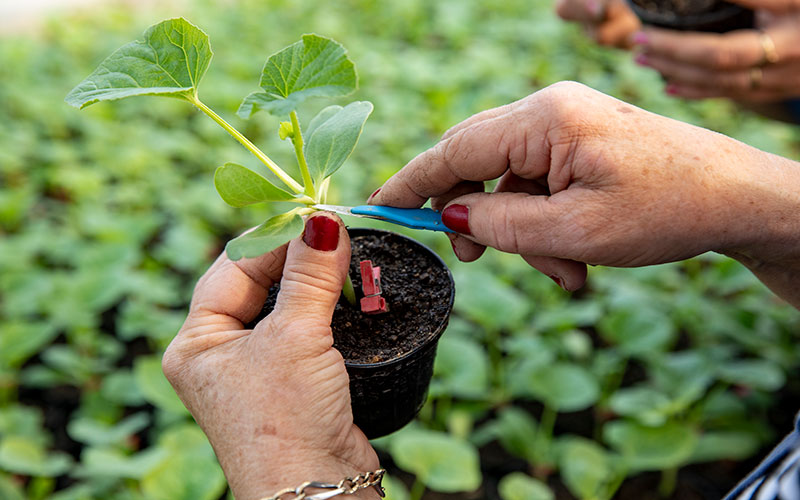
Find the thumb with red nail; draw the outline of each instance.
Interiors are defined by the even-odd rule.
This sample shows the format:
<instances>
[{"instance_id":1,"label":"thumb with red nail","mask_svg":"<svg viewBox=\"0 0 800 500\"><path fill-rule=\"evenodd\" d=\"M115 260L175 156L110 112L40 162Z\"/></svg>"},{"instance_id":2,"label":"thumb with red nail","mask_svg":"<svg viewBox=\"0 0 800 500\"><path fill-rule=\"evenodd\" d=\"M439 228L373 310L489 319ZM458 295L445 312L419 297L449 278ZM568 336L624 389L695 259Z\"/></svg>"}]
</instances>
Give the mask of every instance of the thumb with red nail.
<instances>
[{"instance_id":1,"label":"thumb with red nail","mask_svg":"<svg viewBox=\"0 0 800 500\"><path fill-rule=\"evenodd\" d=\"M310 478L331 483L379 468L378 457L362 432L353 423L349 392L349 381L342 356L334 348L330 323L350 262L350 240L341 220L331 213L316 213L307 219L303 235L263 256L231 262L223 253L198 282L187 319L162 358L165 375L210 440L237 500L254 500L290 485L301 484ZM271 286L280 281L280 287L274 311L250 329L244 328L260 313ZM359 492L357 498L378 498L377 492L371 488Z\"/></svg>"}]
</instances>

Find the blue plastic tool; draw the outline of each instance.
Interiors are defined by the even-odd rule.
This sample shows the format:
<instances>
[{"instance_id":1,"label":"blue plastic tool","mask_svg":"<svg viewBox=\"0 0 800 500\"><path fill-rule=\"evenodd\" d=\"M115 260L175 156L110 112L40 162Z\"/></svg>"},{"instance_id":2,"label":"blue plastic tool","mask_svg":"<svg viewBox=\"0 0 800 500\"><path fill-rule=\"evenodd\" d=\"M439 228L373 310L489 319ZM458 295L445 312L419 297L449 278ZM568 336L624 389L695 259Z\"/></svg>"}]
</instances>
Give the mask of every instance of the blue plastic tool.
<instances>
[{"instance_id":1,"label":"blue plastic tool","mask_svg":"<svg viewBox=\"0 0 800 500\"><path fill-rule=\"evenodd\" d=\"M442 223L441 212L426 208L414 209L372 205L364 205L352 207L329 205L314 205L313 208L324 210L346 215L371 218L385 221L415 229L419 229L454 233Z\"/></svg>"}]
</instances>

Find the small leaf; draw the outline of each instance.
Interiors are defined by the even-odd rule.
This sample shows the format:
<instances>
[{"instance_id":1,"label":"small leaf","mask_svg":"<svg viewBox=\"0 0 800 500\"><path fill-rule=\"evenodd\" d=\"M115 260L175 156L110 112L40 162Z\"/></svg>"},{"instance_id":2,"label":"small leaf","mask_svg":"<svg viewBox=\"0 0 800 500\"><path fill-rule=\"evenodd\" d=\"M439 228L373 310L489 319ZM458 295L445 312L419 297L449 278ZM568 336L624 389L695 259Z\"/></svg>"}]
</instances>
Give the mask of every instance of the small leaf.
<instances>
[{"instance_id":1,"label":"small leaf","mask_svg":"<svg viewBox=\"0 0 800 500\"><path fill-rule=\"evenodd\" d=\"M692 462L709 462L723 460L734 460L739 461L749 458L757 452L762 443L756 433L737 430L732 431L713 431L704 433L700 438L696 448L692 456Z\"/></svg>"},{"instance_id":2,"label":"small leaf","mask_svg":"<svg viewBox=\"0 0 800 500\"><path fill-rule=\"evenodd\" d=\"M0 441L0 469L19 474L32 476L47 477L56 477L67 471L71 465L72 461L70 457L64 453L56 452L48 454L41 444L25 437L17 436L9 436Z\"/></svg>"},{"instance_id":3,"label":"small leaf","mask_svg":"<svg viewBox=\"0 0 800 500\"><path fill-rule=\"evenodd\" d=\"M527 388L527 393L541 400L548 406L557 411L576 411L584 409L593 404L599 396L600 390L598 382L590 372L579 365L563 362L557 362L550 365L543 366L529 373L525 380L515 381Z\"/></svg>"},{"instance_id":4,"label":"small leaf","mask_svg":"<svg viewBox=\"0 0 800 500\"><path fill-rule=\"evenodd\" d=\"M620 415L633 417L645 425L654 426L663 425L670 413L671 400L660 391L645 387L630 387L617 390L609 400L610 409Z\"/></svg>"},{"instance_id":5,"label":"small leaf","mask_svg":"<svg viewBox=\"0 0 800 500\"><path fill-rule=\"evenodd\" d=\"M309 97L326 96L330 97L348 95L357 88L357 78L354 65L349 59L343 46L336 41L313 34L307 34L299 41L270 56L267 61L263 70L260 85L266 92L255 92L246 97L236 114L246 119L261 109L276 115L286 115Z\"/></svg>"},{"instance_id":6,"label":"small leaf","mask_svg":"<svg viewBox=\"0 0 800 500\"><path fill-rule=\"evenodd\" d=\"M214 184L221 198L228 204L237 208L268 201L287 201L293 199L294 195L274 185L261 175L239 164L229 162L217 168L214 178Z\"/></svg>"},{"instance_id":7,"label":"small leaf","mask_svg":"<svg viewBox=\"0 0 800 500\"><path fill-rule=\"evenodd\" d=\"M431 396L447 395L468 398L475 398L479 399L485 396L489 385L489 361L484 349L475 342L469 339L456 337L443 337L438 346L434 369L434 377L430 387Z\"/></svg>"},{"instance_id":8,"label":"small leaf","mask_svg":"<svg viewBox=\"0 0 800 500\"><path fill-rule=\"evenodd\" d=\"M279 214L269 219L255 229L228 242L226 250L229 259L234 261L244 258L253 258L274 250L302 233L304 226L303 219L293 211L285 214Z\"/></svg>"},{"instance_id":9,"label":"small leaf","mask_svg":"<svg viewBox=\"0 0 800 500\"><path fill-rule=\"evenodd\" d=\"M393 476L385 475L382 482L382 485L385 489L385 493L386 495L385 500L409 500L409 494L408 490L403 482Z\"/></svg>"},{"instance_id":10,"label":"small leaf","mask_svg":"<svg viewBox=\"0 0 800 500\"><path fill-rule=\"evenodd\" d=\"M533 478L521 472L512 472L501 479L498 485L498 489L500 496L503 500L554 500L555 496L548 486L541 481Z\"/></svg>"},{"instance_id":11,"label":"small leaf","mask_svg":"<svg viewBox=\"0 0 800 500\"><path fill-rule=\"evenodd\" d=\"M137 433L149 425L150 419L146 413L138 413L126 418L115 425L110 425L104 424L88 417L79 417L70 421L67 426L67 431L71 438L77 441L91 445L108 445L120 443L130 436Z\"/></svg>"},{"instance_id":12,"label":"small leaf","mask_svg":"<svg viewBox=\"0 0 800 500\"><path fill-rule=\"evenodd\" d=\"M329 117L323 122L314 126L305 146L305 152L311 175L317 185L324 179L332 174L340 167L353 151L362 132L365 123L373 108L372 103L365 101L356 101L340 109Z\"/></svg>"},{"instance_id":13,"label":"small leaf","mask_svg":"<svg viewBox=\"0 0 800 500\"><path fill-rule=\"evenodd\" d=\"M603 431L604 439L615 449L621 453L627 464L631 469L640 470L661 470L680 466L686 464L694 452L698 442L697 432L691 427L675 422L671 422L659 427L647 427L627 421L612 421L605 425Z\"/></svg>"},{"instance_id":14,"label":"small leaf","mask_svg":"<svg viewBox=\"0 0 800 500\"><path fill-rule=\"evenodd\" d=\"M500 410L497 420L492 423L495 436L506 450L513 455L527 460L532 462L535 457L535 451L534 446L536 442L537 432L537 422L528 412L523 409L511 406Z\"/></svg>"},{"instance_id":15,"label":"small leaf","mask_svg":"<svg viewBox=\"0 0 800 500\"><path fill-rule=\"evenodd\" d=\"M572 494L579 498L608 498L612 495L608 491L610 485L614 483L621 473L611 454L595 442L584 438L574 437L568 437L559 442L559 468L562 479Z\"/></svg>"},{"instance_id":16,"label":"small leaf","mask_svg":"<svg viewBox=\"0 0 800 500\"><path fill-rule=\"evenodd\" d=\"M155 356L137 358L134 365L134 376L138 386L142 394L146 400L157 407L169 412L183 415L188 413L183 404L162 372L160 358Z\"/></svg>"},{"instance_id":17,"label":"small leaf","mask_svg":"<svg viewBox=\"0 0 800 500\"><path fill-rule=\"evenodd\" d=\"M168 452L162 447L151 447L132 455L126 455L117 449L89 447L83 450L81 454L81 464L70 475L79 478L96 478L101 477L122 478L141 479L144 475L158 466L168 457Z\"/></svg>"},{"instance_id":18,"label":"small leaf","mask_svg":"<svg viewBox=\"0 0 800 500\"><path fill-rule=\"evenodd\" d=\"M318 127L324 123L344 108L342 106L332 105L323 109L313 118L311 120L303 133L306 138L310 138Z\"/></svg>"},{"instance_id":19,"label":"small leaf","mask_svg":"<svg viewBox=\"0 0 800 500\"><path fill-rule=\"evenodd\" d=\"M727 363L719 367L718 372L720 379L727 382L737 384L744 386L767 391L776 391L784 385L785 381L785 376L782 370L774 363L766 360L754 359L747 360L738 360Z\"/></svg>"},{"instance_id":20,"label":"small leaf","mask_svg":"<svg viewBox=\"0 0 800 500\"><path fill-rule=\"evenodd\" d=\"M429 488L436 491L445 492L471 491L480 486L482 480L477 449L467 442L444 433L424 430L409 429L394 436L390 444L391 454L399 467L414 474Z\"/></svg>"},{"instance_id":21,"label":"small leaf","mask_svg":"<svg viewBox=\"0 0 800 500\"><path fill-rule=\"evenodd\" d=\"M52 324L43 322L17 321L12 320L5 323L3 327L3 333L0 337L0 366L17 367L41 349L58 335L58 331Z\"/></svg>"},{"instance_id":22,"label":"small leaf","mask_svg":"<svg viewBox=\"0 0 800 500\"><path fill-rule=\"evenodd\" d=\"M197 94L197 86L208 68L212 55L208 36L201 30L182 18L164 20L144 32L144 40L132 42L120 48L103 61L97 69L69 93L65 99L68 104L81 109L96 102L119 99L141 95L155 95L184 98L192 97Z\"/></svg>"}]
</instances>

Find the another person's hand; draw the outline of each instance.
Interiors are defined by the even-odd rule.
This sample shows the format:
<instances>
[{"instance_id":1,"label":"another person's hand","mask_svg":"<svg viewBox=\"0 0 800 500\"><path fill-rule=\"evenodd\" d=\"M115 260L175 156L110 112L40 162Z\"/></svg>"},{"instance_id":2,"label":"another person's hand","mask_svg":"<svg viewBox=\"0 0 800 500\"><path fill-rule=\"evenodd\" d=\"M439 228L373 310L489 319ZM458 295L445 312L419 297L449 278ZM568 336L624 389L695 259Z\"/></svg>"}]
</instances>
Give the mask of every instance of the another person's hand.
<instances>
[{"instance_id":1,"label":"another person's hand","mask_svg":"<svg viewBox=\"0 0 800 500\"><path fill-rule=\"evenodd\" d=\"M378 468L378 458L363 433L354 424L350 405L348 377L341 354L332 347L331 319L351 259L349 237L338 217L322 213L308 218L304 235L262 257L231 262L223 253L197 284L188 318L163 357L163 369L179 396L209 438L237 500L250 500L270 496L278 490L312 480L335 482ZM269 288L280 279L281 287L274 311L250 330L243 327L260 313ZM359 493L364 498L378 495L370 488Z\"/></svg>"},{"instance_id":2,"label":"another person's hand","mask_svg":"<svg viewBox=\"0 0 800 500\"><path fill-rule=\"evenodd\" d=\"M419 207L431 198L433 208L443 209L443 222L460 234L452 238L454 250L463 262L478 259L485 245L517 254L568 290L580 288L586 279L585 263L615 266L640 266L680 260L713 250L737 256L777 293L798 305L800 296L795 280L800 278L800 169L794 162L755 149L720 134L655 115L575 83L558 83L515 103L481 113L450 129L436 146L416 157L370 198L370 203L402 207ZM493 193L483 193L483 181L500 178Z\"/></svg>"},{"instance_id":3,"label":"another person's hand","mask_svg":"<svg viewBox=\"0 0 800 500\"><path fill-rule=\"evenodd\" d=\"M630 48L632 44L631 35L639 29L641 24L638 18L627 6L624 0L558 0L556 4L556 13L565 20L577 22L582 25L588 36L592 38L599 44L621 48Z\"/></svg>"},{"instance_id":4,"label":"another person's hand","mask_svg":"<svg viewBox=\"0 0 800 500\"><path fill-rule=\"evenodd\" d=\"M634 35L633 40L641 48L636 60L639 64L653 68L661 74L667 83L666 90L668 94L693 99L724 97L747 103L777 102L789 98L800 97L800 12L788 10L793 0L748 0L750 7L761 6L759 30L738 30L723 34L683 32L648 27Z\"/></svg>"}]
</instances>

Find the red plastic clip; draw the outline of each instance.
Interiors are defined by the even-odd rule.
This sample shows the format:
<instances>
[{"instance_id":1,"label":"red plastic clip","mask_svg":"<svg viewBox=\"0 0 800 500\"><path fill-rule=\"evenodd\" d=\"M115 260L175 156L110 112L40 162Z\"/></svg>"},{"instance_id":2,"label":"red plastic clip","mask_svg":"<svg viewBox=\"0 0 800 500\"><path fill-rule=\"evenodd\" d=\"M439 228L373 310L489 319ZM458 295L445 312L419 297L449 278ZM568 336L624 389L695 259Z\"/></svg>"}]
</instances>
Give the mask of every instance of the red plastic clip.
<instances>
[{"instance_id":1,"label":"red plastic clip","mask_svg":"<svg viewBox=\"0 0 800 500\"><path fill-rule=\"evenodd\" d=\"M360 302L362 312L369 314L375 314L388 312L388 308L385 300L381 295L380 272L380 267L376 266L374 268L371 260L360 261L360 271L362 279L362 289L364 296Z\"/></svg>"}]
</instances>

